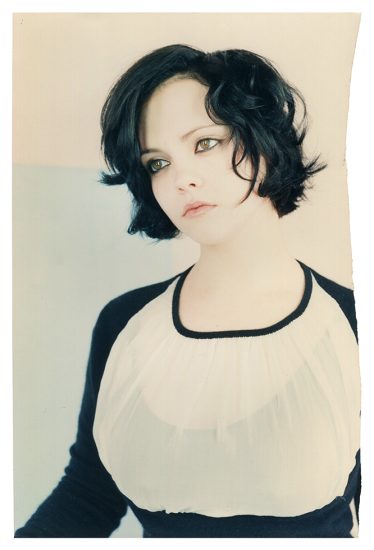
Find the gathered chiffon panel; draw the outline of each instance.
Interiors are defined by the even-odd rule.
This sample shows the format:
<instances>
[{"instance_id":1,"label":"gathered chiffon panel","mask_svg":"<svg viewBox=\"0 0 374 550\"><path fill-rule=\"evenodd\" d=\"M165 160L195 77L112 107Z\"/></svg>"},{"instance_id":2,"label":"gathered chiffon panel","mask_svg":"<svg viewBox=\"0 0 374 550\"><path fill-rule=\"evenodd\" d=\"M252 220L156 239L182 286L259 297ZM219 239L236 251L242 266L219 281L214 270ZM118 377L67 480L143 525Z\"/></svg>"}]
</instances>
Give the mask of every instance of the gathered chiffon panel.
<instances>
[{"instance_id":1,"label":"gathered chiffon panel","mask_svg":"<svg viewBox=\"0 0 374 550\"><path fill-rule=\"evenodd\" d=\"M296 516L321 508L343 494L360 445L360 384L357 341L347 319L337 303L312 277L312 291L304 312L277 330L256 336L234 334L228 337L198 338L187 337L178 331L172 316L172 305L178 279L131 318L116 340L109 355L99 391L94 426L94 437L101 460L121 491L139 507L151 511L192 512L214 517L224 517L242 514L281 516Z\"/></svg>"}]
</instances>

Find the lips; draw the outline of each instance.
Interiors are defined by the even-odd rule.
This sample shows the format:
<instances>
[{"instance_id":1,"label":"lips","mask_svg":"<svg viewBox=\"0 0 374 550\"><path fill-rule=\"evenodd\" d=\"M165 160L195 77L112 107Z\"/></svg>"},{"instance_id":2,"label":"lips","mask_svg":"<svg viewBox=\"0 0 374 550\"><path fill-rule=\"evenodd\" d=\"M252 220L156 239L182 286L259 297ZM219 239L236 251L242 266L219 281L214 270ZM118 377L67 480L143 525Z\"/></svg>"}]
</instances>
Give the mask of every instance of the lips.
<instances>
[{"instance_id":1,"label":"lips","mask_svg":"<svg viewBox=\"0 0 374 550\"><path fill-rule=\"evenodd\" d=\"M194 213L202 212L206 210L209 210L209 208L203 208L206 207L212 207L216 206L209 203L198 201L196 202L187 204L184 209L183 214L183 216L185 216L189 213L191 215Z\"/></svg>"}]
</instances>

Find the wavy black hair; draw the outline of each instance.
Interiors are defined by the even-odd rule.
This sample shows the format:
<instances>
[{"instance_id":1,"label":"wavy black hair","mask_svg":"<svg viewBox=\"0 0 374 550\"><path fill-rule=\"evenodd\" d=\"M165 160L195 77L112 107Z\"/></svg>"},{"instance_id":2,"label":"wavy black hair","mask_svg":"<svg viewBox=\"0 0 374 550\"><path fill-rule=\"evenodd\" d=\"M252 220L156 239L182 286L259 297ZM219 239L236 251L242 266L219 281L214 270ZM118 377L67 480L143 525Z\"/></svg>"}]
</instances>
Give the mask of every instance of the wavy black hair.
<instances>
[{"instance_id":1,"label":"wavy black hair","mask_svg":"<svg viewBox=\"0 0 374 550\"><path fill-rule=\"evenodd\" d=\"M150 175L140 160L141 150L138 135L139 121L143 106L158 86L171 77L193 78L208 88L205 98L205 110L214 123L227 125L230 129L230 138L233 142L232 167L237 176L246 179L237 172L237 166L247 157L253 165L253 177L248 179L249 189L244 201L248 198L256 182L262 156L266 165L266 174L258 189L259 196L269 197L280 218L298 208L301 200L306 199L305 191L310 178L328 165L318 163L319 156L308 161L303 154L302 145L307 129L307 109L301 93L287 82L269 60L262 56L243 49L218 50L210 53L182 44L175 44L159 48L142 57L123 74L111 89L101 112L101 146L109 173L101 172L101 182L109 185L126 184L133 196L132 220L127 232L133 234L139 232L157 240L172 239L181 233L158 205L152 190ZM297 127L295 123L296 103L298 99L302 108L302 119ZM239 149L243 156L235 163Z\"/></svg>"}]
</instances>

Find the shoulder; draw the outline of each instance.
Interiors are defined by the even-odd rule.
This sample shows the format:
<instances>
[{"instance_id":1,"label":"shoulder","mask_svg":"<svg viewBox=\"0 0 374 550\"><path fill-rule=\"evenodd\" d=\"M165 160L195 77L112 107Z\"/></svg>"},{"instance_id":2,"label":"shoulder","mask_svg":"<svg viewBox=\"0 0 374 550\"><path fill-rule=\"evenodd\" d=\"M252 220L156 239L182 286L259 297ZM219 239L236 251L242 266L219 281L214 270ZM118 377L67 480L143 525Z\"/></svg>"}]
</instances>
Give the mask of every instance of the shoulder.
<instances>
[{"instance_id":1,"label":"shoulder","mask_svg":"<svg viewBox=\"0 0 374 550\"><path fill-rule=\"evenodd\" d=\"M181 274L178 274L166 280L130 290L110 300L101 310L99 314L93 330L89 358L87 375L91 381L92 387L96 396L99 389L100 382L105 368L106 362L112 347L119 334L125 327L130 319L148 303L167 289L167 287Z\"/></svg>"},{"instance_id":2,"label":"shoulder","mask_svg":"<svg viewBox=\"0 0 374 550\"><path fill-rule=\"evenodd\" d=\"M167 288L180 274L179 273L168 279L148 285L136 288L128 291L110 300L100 311L94 330L95 333L105 334L109 339L111 344L126 325L128 321L148 303L164 292Z\"/></svg>"},{"instance_id":3,"label":"shoulder","mask_svg":"<svg viewBox=\"0 0 374 550\"><path fill-rule=\"evenodd\" d=\"M308 266L319 285L331 296L335 299L346 316L358 341L356 310L355 305L354 290L339 283L325 276Z\"/></svg>"}]
</instances>

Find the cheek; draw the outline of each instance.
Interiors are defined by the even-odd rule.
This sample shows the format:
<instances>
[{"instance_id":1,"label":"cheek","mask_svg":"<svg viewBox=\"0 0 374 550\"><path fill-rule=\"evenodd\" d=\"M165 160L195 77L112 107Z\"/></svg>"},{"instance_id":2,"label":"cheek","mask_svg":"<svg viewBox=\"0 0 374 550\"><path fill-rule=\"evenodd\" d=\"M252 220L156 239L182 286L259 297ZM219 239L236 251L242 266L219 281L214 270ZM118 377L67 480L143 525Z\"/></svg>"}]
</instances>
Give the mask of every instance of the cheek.
<instances>
[{"instance_id":1,"label":"cheek","mask_svg":"<svg viewBox=\"0 0 374 550\"><path fill-rule=\"evenodd\" d=\"M248 179L252 177L252 165L249 159L245 159L236 167L236 171L243 177L239 177L234 171L232 160L233 148L231 146L221 158L218 158L214 168L214 172L221 182L221 186L223 189L224 193L233 196L242 197L248 189L249 185ZM240 149L235 158L235 163L238 163L241 158L242 152ZM245 180L241 178L246 178Z\"/></svg>"},{"instance_id":2,"label":"cheek","mask_svg":"<svg viewBox=\"0 0 374 550\"><path fill-rule=\"evenodd\" d=\"M169 213L170 215L172 209L172 205L170 203L170 194L163 192L163 189L165 189L165 186L163 186L156 181L152 181L152 188L153 194L157 202L162 210L169 216Z\"/></svg>"},{"instance_id":3,"label":"cheek","mask_svg":"<svg viewBox=\"0 0 374 550\"><path fill-rule=\"evenodd\" d=\"M247 179L243 179L237 175L234 171L232 167L229 169L223 178L222 176L220 182L220 192L222 196L227 204L233 206L237 206L244 198L248 192L250 184L248 180L248 172L243 170L238 169L239 174Z\"/></svg>"},{"instance_id":4,"label":"cheek","mask_svg":"<svg viewBox=\"0 0 374 550\"><path fill-rule=\"evenodd\" d=\"M161 200L162 202L162 188L159 184L157 180L158 179L153 178L151 184L152 191L155 198L158 203L160 203Z\"/></svg>"}]
</instances>

